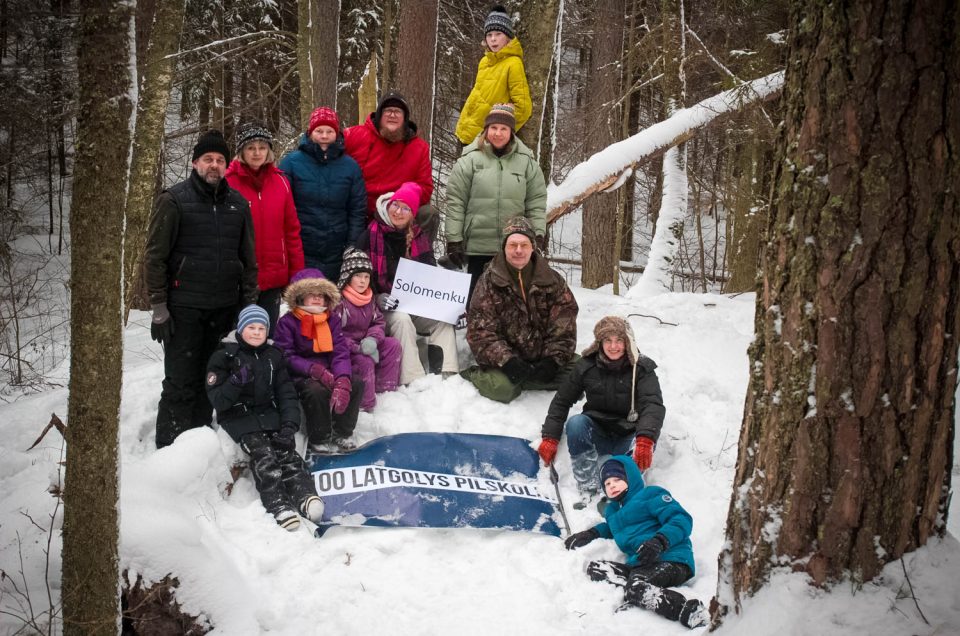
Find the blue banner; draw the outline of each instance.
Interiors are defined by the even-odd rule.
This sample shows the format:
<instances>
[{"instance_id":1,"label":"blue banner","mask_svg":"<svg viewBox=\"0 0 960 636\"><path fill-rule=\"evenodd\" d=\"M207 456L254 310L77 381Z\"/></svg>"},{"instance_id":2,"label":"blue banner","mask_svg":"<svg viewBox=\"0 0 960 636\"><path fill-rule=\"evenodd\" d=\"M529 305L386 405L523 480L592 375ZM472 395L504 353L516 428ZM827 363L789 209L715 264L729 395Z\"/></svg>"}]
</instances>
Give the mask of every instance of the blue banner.
<instances>
[{"instance_id":1,"label":"blue banner","mask_svg":"<svg viewBox=\"0 0 960 636\"><path fill-rule=\"evenodd\" d=\"M462 527L533 531L560 536L557 520L556 496L551 487L538 480L539 458L526 439L492 435L444 433L406 433L376 439L346 455L307 455L307 464L313 475L318 492L325 502L324 515L318 529L319 536L332 525L452 528Z\"/></svg>"}]
</instances>

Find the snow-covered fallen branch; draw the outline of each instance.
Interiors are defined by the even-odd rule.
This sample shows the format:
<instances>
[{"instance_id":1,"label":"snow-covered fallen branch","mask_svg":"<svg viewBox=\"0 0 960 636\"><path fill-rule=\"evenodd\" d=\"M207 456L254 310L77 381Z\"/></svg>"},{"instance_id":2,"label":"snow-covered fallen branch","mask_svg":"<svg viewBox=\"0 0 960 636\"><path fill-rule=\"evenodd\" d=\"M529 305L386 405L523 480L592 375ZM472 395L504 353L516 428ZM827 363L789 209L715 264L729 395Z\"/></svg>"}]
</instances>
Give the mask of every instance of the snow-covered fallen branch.
<instances>
[{"instance_id":1,"label":"snow-covered fallen branch","mask_svg":"<svg viewBox=\"0 0 960 636\"><path fill-rule=\"evenodd\" d=\"M749 82L704 100L693 106L677 111L673 116L646 129L629 138L611 145L574 167L560 185L552 184L548 187L547 222L552 223L595 193L606 189L618 181L619 176L626 170L661 155L668 149L689 140L701 129L713 123L725 115L732 114L752 104L773 98L783 87L784 75L782 71Z\"/></svg>"}]
</instances>

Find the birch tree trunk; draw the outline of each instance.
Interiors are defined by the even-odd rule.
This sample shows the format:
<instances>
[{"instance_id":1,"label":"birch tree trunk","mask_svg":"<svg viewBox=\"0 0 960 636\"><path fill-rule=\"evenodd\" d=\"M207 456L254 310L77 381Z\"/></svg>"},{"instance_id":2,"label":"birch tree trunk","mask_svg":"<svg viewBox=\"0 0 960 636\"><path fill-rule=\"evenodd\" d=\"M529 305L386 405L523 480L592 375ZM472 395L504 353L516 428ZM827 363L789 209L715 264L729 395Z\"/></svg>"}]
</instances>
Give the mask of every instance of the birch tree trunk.
<instances>
[{"instance_id":1,"label":"birch tree trunk","mask_svg":"<svg viewBox=\"0 0 960 636\"><path fill-rule=\"evenodd\" d=\"M174 62L170 55L177 51L183 22L185 0L158 0L156 20L150 33L145 62L141 67L141 88L139 92L130 177L125 207L126 223L124 239L125 322L131 307L148 310L149 306L145 299L140 265L145 244L147 225L151 212L163 144L165 117L174 75Z\"/></svg>"},{"instance_id":2,"label":"birch tree trunk","mask_svg":"<svg viewBox=\"0 0 960 636\"><path fill-rule=\"evenodd\" d=\"M960 146L960 50L955 2L931 0L919 7L889 0L869 0L848 4L817 0L792 4L784 131L778 152L774 197L763 260L762 290L757 299L756 339L750 350L751 372L726 532L726 549L720 556L717 617L760 590L776 566L805 572L820 586L849 576L855 584L873 579L886 564L944 532L951 475L960 306L960 208L955 191L960 178L957 150Z\"/></svg>"},{"instance_id":3,"label":"birch tree trunk","mask_svg":"<svg viewBox=\"0 0 960 636\"><path fill-rule=\"evenodd\" d=\"M562 17L563 0L525 0L520 8L520 19L516 31L516 36L524 47L524 65L531 96L532 106L531 116L518 135L525 144L534 151L540 162L545 178L549 179L550 171L549 158L552 151L553 113L548 107L552 100L553 83L555 75L555 56L558 46L557 37ZM544 157L548 160L545 166Z\"/></svg>"},{"instance_id":4,"label":"birch tree trunk","mask_svg":"<svg viewBox=\"0 0 960 636\"><path fill-rule=\"evenodd\" d=\"M122 213L126 183L131 111L130 27L133 5L109 0L89 0L81 6L77 58L79 82L76 149L70 225L72 240L71 298L71 368L69 391L62 561L64 634L116 634L119 630L118 515L118 433L122 377L121 278Z\"/></svg>"}]
</instances>

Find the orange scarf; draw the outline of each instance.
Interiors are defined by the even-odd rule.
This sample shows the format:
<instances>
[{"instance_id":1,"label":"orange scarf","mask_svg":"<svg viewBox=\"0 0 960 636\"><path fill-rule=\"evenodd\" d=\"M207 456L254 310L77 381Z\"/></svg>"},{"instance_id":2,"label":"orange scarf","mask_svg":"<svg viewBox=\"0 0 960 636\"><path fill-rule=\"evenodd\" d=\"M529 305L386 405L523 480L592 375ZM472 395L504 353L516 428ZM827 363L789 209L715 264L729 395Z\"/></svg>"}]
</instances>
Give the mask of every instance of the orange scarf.
<instances>
[{"instance_id":1,"label":"orange scarf","mask_svg":"<svg viewBox=\"0 0 960 636\"><path fill-rule=\"evenodd\" d=\"M362 294L357 292L348 285L343 288L341 294L353 304L359 307L367 305L371 302L373 295L372 288L368 287L366 291Z\"/></svg>"},{"instance_id":2,"label":"orange scarf","mask_svg":"<svg viewBox=\"0 0 960 636\"><path fill-rule=\"evenodd\" d=\"M301 335L313 341L313 352L318 353L329 352L333 351L333 343L331 331L328 322L329 310L319 314L311 314L298 307L291 313L301 321Z\"/></svg>"}]
</instances>

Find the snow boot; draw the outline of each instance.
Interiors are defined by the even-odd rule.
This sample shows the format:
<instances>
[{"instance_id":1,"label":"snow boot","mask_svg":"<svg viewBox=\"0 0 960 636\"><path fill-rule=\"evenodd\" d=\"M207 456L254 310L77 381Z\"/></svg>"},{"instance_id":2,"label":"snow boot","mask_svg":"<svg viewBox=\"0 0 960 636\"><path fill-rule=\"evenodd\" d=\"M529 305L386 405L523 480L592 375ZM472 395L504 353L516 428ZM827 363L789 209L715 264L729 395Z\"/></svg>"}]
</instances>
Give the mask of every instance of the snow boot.
<instances>
[{"instance_id":1,"label":"snow boot","mask_svg":"<svg viewBox=\"0 0 960 636\"><path fill-rule=\"evenodd\" d=\"M679 621L683 610L688 601L682 594L671 589L658 587L637 577L631 577L628 581L624 596L624 603L650 610L663 617L673 621Z\"/></svg>"},{"instance_id":2,"label":"snow boot","mask_svg":"<svg viewBox=\"0 0 960 636\"><path fill-rule=\"evenodd\" d=\"M431 344L427 346L427 355L429 371L430 374L441 374L444 360L443 349L439 346Z\"/></svg>"},{"instance_id":3,"label":"snow boot","mask_svg":"<svg viewBox=\"0 0 960 636\"><path fill-rule=\"evenodd\" d=\"M336 452L342 453L353 452L357 447L356 443L349 437L338 437L334 439L333 444L336 448Z\"/></svg>"},{"instance_id":4,"label":"snow boot","mask_svg":"<svg viewBox=\"0 0 960 636\"><path fill-rule=\"evenodd\" d=\"M572 471L582 499L574 504L574 509L581 510L589 506L592 500L598 496L599 479L597 473L599 456L595 448L591 447L586 451L571 457Z\"/></svg>"},{"instance_id":5,"label":"snow boot","mask_svg":"<svg viewBox=\"0 0 960 636\"><path fill-rule=\"evenodd\" d=\"M300 519L296 512L288 508L284 508L272 513L278 525L286 530L293 532L299 529L300 523Z\"/></svg>"},{"instance_id":6,"label":"snow boot","mask_svg":"<svg viewBox=\"0 0 960 636\"><path fill-rule=\"evenodd\" d=\"M301 502L300 509L301 515L306 518L315 523L319 523L322 519L323 513L325 508L324 503L320 497L316 495L310 495Z\"/></svg>"},{"instance_id":7,"label":"snow boot","mask_svg":"<svg viewBox=\"0 0 960 636\"><path fill-rule=\"evenodd\" d=\"M710 621L709 609L698 599L688 599L681 610L679 618L679 622L686 627L693 629L709 625Z\"/></svg>"}]
</instances>

